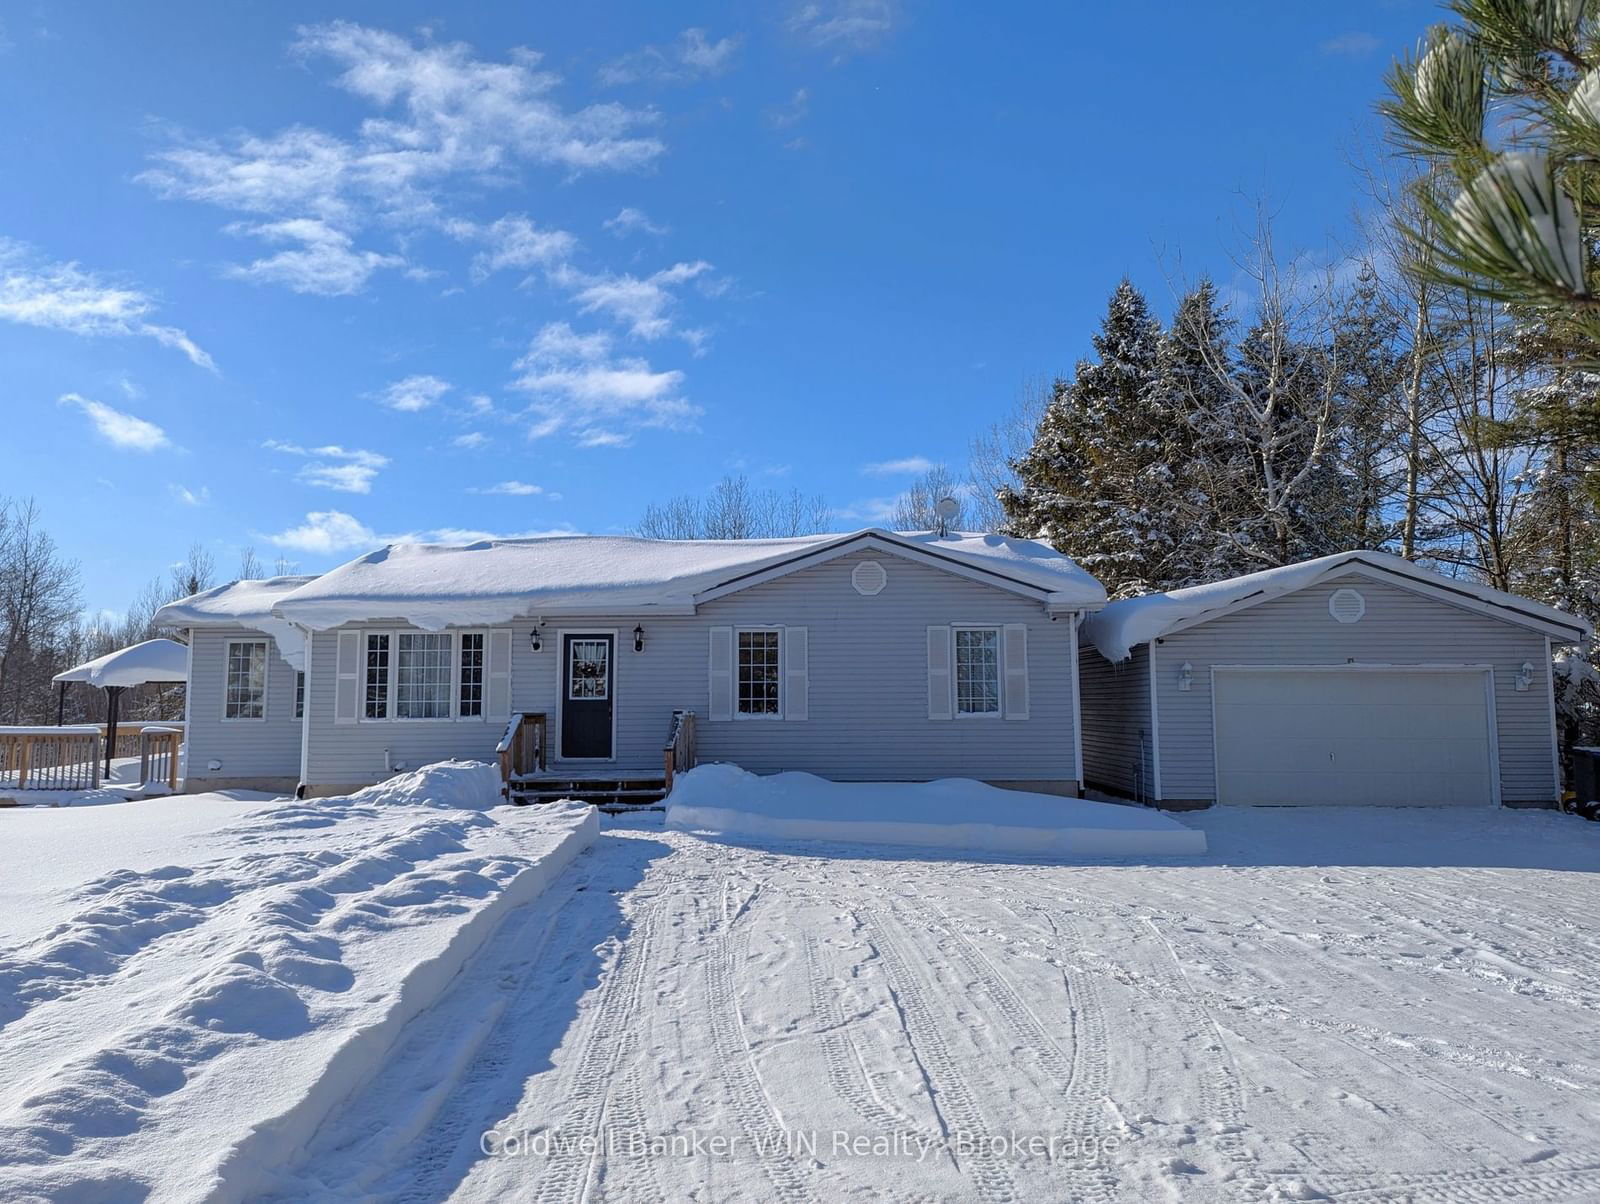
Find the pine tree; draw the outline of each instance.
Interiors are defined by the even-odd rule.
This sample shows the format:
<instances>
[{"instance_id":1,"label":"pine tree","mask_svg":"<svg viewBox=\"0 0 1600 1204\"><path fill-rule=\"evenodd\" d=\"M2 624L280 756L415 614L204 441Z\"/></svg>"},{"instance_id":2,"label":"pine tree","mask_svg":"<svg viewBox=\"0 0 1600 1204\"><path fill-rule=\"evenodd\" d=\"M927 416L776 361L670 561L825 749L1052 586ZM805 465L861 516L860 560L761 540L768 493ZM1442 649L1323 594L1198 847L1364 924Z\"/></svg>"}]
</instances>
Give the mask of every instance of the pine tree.
<instances>
[{"instance_id":1,"label":"pine tree","mask_svg":"<svg viewBox=\"0 0 1600 1204\"><path fill-rule=\"evenodd\" d=\"M1114 596L1128 596L1163 587L1162 566L1172 543L1164 521L1170 484L1161 480L1165 457L1160 421L1150 410L1161 329L1142 294L1125 278L1114 292L1093 344L1097 358L1080 362L1072 382L1058 381L1032 448L1016 465L1021 487L1001 493L1010 531L1047 541L1094 573Z\"/></svg>"}]
</instances>

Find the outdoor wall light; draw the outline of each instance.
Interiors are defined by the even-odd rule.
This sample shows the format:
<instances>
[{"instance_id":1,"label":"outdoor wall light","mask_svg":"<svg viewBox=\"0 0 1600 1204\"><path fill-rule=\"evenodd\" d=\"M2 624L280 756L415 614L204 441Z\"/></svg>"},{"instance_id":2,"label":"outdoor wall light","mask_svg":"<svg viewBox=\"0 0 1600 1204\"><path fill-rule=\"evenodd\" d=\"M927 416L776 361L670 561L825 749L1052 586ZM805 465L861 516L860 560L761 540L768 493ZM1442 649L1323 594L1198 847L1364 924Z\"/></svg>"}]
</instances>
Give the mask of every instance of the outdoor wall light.
<instances>
[{"instance_id":1,"label":"outdoor wall light","mask_svg":"<svg viewBox=\"0 0 1600 1204\"><path fill-rule=\"evenodd\" d=\"M641 625L636 624L633 630L634 646L634 652L642 652L644 645L644 632Z\"/></svg>"},{"instance_id":2,"label":"outdoor wall light","mask_svg":"<svg viewBox=\"0 0 1600 1204\"><path fill-rule=\"evenodd\" d=\"M1516 691L1525 692L1531 688L1534 672L1534 666L1529 662L1524 662L1521 667L1515 685Z\"/></svg>"},{"instance_id":3,"label":"outdoor wall light","mask_svg":"<svg viewBox=\"0 0 1600 1204\"><path fill-rule=\"evenodd\" d=\"M530 633L530 647L533 652L538 652L542 649L541 630L537 623Z\"/></svg>"},{"instance_id":4,"label":"outdoor wall light","mask_svg":"<svg viewBox=\"0 0 1600 1204\"><path fill-rule=\"evenodd\" d=\"M1179 691L1189 691L1192 685L1193 677L1193 667L1191 663L1186 662L1181 665L1178 674L1177 682Z\"/></svg>"}]
</instances>

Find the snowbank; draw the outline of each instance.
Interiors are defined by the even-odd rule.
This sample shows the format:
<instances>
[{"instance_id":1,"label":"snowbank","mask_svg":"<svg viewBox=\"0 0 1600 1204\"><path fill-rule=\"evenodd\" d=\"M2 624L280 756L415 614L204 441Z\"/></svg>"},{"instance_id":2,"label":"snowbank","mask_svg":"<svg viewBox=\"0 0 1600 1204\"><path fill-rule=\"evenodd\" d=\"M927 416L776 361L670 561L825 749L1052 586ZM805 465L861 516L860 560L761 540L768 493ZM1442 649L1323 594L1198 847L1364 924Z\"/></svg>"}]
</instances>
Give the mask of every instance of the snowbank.
<instances>
[{"instance_id":1,"label":"snowbank","mask_svg":"<svg viewBox=\"0 0 1600 1204\"><path fill-rule=\"evenodd\" d=\"M1179 624L1257 596L1262 600L1294 592L1350 564L1363 565L1434 586L1441 586L1478 600L1493 603L1546 622L1572 627L1575 640L1587 635L1589 626L1583 620L1531 600L1468 581L1446 578L1391 554L1354 550L1203 585L1114 602L1084 620L1082 636L1112 662L1126 660L1134 647L1165 635Z\"/></svg>"},{"instance_id":2,"label":"snowbank","mask_svg":"<svg viewBox=\"0 0 1600 1204\"><path fill-rule=\"evenodd\" d=\"M679 777L667 802L666 825L689 831L768 838L822 840L936 847L973 852L1020 854L1052 858L1187 855L1205 853L1205 836L1164 814L1141 808L1008 790L967 779L949 779L926 783L834 783L813 775L793 772L760 777L728 764L708 764Z\"/></svg>"},{"instance_id":3,"label":"snowbank","mask_svg":"<svg viewBox=\"0 0 1600 1204\"><path fill-rule=\"evenodd\" d=\"M400 619L429 630L451 625L499 625L521 616L567 612L609 614L647 610L689 614L698 595L734 578L869 537L944 558L964 568L979 567L1047 592L1053 605L1099 607L1106 599L1100 583L1068 558L1037 541L968 533L895 533L872 528L858 532L781 539L668 541L616 536L567 536L483 541L466 545L394 544L356 559L282 596L272 608L277 616L319 630L379 617Z\"/></svg>"},{"instance_id":4,"label":"snowbank","mask_svg":"<svg viewBox=\"0 0 1600 1204\"><path fill-rule=\"evenodd\" d=\"M105 855L73 890L41 889L57 918L51 927L0 952L0 1147L0 1198L244 1199L258 1195L342 1100L378 1070L400 1027L434 1000L514 908L538 896L599 831L596 813L579 803L528 809L498 807L499 776L491 765L453 761L428 767L345 797L259 807L218 827L175 827L164 865L148 848L108 870ZM152 808L174 816L191 798L112 809L112 825ZM72 811L39 810L28 814L40 837L51 820ZM12 853L0 848L0 881Z\"/></svg>"}]
</instances>

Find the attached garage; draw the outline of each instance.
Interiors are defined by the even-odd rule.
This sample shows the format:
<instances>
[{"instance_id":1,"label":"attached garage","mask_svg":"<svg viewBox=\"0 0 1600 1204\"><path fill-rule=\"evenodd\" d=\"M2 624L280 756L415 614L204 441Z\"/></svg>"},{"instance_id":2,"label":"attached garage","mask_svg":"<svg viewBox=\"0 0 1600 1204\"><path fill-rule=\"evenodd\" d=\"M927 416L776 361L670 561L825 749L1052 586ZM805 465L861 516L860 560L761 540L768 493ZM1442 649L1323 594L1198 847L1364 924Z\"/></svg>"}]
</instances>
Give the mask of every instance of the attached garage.
<instances>
[{"instance_id":1,"label":"attached garage","mask_svg":"<svg viewBox=\"0 0 1600 1204\"><path fill-rule=\"evenodd\" d=\"M1560 790L1552 677L1552 648L1586 640L1589 627L1576 617L1521 597L1446 578L1384 553L1353 552L1185 590L1116 602L1084 621L1080 652L1085 777L1095 785L1174 809L1206 805L1490 807L1555 805Z\"/></svg>"}]
</instances>

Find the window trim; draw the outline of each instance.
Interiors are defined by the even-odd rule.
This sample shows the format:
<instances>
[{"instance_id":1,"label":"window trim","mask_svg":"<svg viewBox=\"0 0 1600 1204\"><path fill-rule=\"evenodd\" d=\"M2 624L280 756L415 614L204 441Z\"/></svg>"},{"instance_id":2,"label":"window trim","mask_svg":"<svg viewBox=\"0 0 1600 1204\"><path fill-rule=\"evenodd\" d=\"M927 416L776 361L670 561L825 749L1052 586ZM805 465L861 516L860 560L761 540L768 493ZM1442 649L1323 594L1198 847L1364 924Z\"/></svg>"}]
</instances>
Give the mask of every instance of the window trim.
<instances>
[{"instance_id":1,"label":"window trim","mask_svg":"<svg viewBox=\"0 0 1600 1204\"><path fill-rule=\"evenodd\" d=\"M271 675L272 641L268 636L246 637L240 638L228 637L224 642L223 673L223 688L221 702L221 723L260 723L268 720ZM263 649L263 665L261 695L261 714L257 716L229 716L227 712L231 648L237 644L261 645Z\"/></svg>"},{"instance_id":2,"label":"window trim","mask_svg":"<svg viewBox=\"0 0 1600 1204\"><path fill-rule=\"evenodd\" d=\"M487 628L447 628L440 631L427 631L413 627L374 627L359 629L359 670L357 678L357 722L361 724L400 724L487 723L489 707L490 659L491 630ZM448 662L448 714L433 717L402 717L395 714L399 652L399 637L406 635L447 635L452 642ZM483 641L482 696L479 715L462 715L460 711L461 638L466 635L479 635ZM369 636L384 635L390 637L389 656L384 680L386 688L385 714L377 718L366 715L366 703L369 680L368 648Z\"/></svg>"},{"instance_id":3,"label":"window trim","mask_svg":"<svg viewBox=\"0 0 1600 1204\"><path fill-rule=\"evenodd\" d=\"M950 667L951 719L986 721L1005 718L1005 668L1004 625L990 622L960 622L951 624ZM956 633L963 630L991 631L995 636L996 658L996 708L992 711L962 711L960 707L960 666Z\"/></svg>"},{"instance_id":4,"label":"window trim","mask_svg":"<svg viewBox=\"0 0 1600 1204\"><path fill-rule=\"evenodd\" d=\"M732 626L732 701L732 720L740 722L759 722L782 721L785 716L786 693L785 682L786 655L783 634L785 625L771 624L761 625L748 624ZM743 712L740 708L740 635L771 632L777 635L777 660L776 667L778 691L776 711L771 712Z\"/></svg>"}]
</instances>

